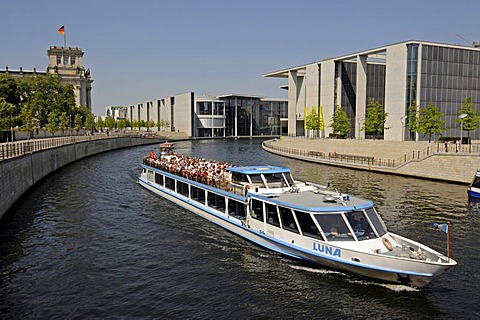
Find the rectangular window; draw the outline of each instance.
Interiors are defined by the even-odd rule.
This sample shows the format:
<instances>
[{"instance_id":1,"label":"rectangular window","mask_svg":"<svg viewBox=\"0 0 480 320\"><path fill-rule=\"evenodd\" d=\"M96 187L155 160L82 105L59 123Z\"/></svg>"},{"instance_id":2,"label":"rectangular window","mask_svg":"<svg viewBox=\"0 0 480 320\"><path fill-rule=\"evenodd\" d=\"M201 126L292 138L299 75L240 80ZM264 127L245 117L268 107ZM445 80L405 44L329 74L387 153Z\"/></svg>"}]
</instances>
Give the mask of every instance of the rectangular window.
<instances>
[{"instance_id":1,"label":"rectangular window","mask_svg":"<svg viewBox=\"0 0 480 320\"><path fill-rule=\"evenodd\" d=\"M64 55L63 59L63 63L64 65L68 65L69 61L69 56L68 55Z\"/></svg>"},{"instance_id":2,"label":"rectangular window","mask_svg":"<svg viewBox=\"0 0 480 320\"><path fill-rule=\"evenodd\" d=\"M71 56L71 65L75 65L76 63L76 57L75 56Z\"/></svg>"},{"instance_id":3,"label":"rectangular window","mask_svg":"<svg viewBox=\"0 0 480 320\"><path fill-rule=\"evenodd\" d=\"M57 55L56 58L56 64L59 65L61 64L62 59L61 55Z\"/></svg>"},{"instance_id":4,"label":"rectangular window","mask_svg":"<svg viewBox=\"0 0 480 320\"><path fill-rule=\"evenodd\" d=\"M267 218L267 223L271 225L273 225L277 227L280 227L280 222L278 214L276 205L274 205L269 203L265 203Z\"/></svg>"},{"instance_id":5,"label":"rectangular window","mask_svg":"<svg viewBox=\"0 0 480 320\"><path fill-rule=\"evenodd\" d=\"M303 235L309 237L322 240L325 241L320 231L315 224L309 213L305 212L298 211L294 211L296 217Z\"/></svg>"},{"instance_id":6,"label":"rectangular window","mask_svg":"<svg viewBox=\"0 0 480 320\"><path fill-rule=\"evenodd\" d=\"M368 220L365 216L364 211L353 211L351 212L346 212L345 215L350 224L351 229L353 230L358 240L364 240L368 239L377 238Z\"/></svg>"},{"instance_id":7,"label":"rectangular window","mask_svg":"<svg viewBox=\"0 0 480 320\"><path fill-rule=\"evenodd\" d=\"M213 208L222 212L225 212L225 205L226 205L225 201L225 197L209 191L208 194L207 201L207 205L212 208Z\"/></svg>"},{"instance_id":8,"label":"rectangular window","mask_svg":"<svg viewBox=\"0 0 480 320\"><path fill-rule=\"evenodd\" d=\"M175 181L174 179L169 177L165 177L165 187L171 190L175 191Z\"/></svg>"},{"instance_id":9,"label":"rectangular window","mask_svg":"<svg viewBox=\"0 0 480 320\"><path fill-rule=\"evenodd\" d=\"M291 209L283 207L277 207L279 208L280 216L283 228L284 229L298 234L299 232L298 228L295 221L293 214Z\"/></svg>"},{"instance_id":10,"label":"rectangular window","mask_svg":"<svg viewBox=\"0 0 480 320\"><path fill-rule=\"evenodd\" d=\"M224 113L224 104L219 102L214 102L214 106L213 113L215 115L223 115Z\"/></svg>"},{"instance_id":11,"label":"rectangular window","mask_svg":"<svg viewBox=\"0 0 480 320\"><path fill-rule=\"evenodd\" d=\"M267 182L267 186L270 188L280 188L287 187L287 185L283 177L283 174L281 173L273 173L271 174L264 174L264 178L265 178Z\"/></svg>"},{"instance_id":12,"label":"rectangular window","mask_svg":"<svg viewBox=\"0 0 480 320\"><path fill-rule=\"evenodd\" d=\"M344 220L342 214L337 213L335 214L315 214L314 216L318 222L323 231L324 231L325 235L329 241L350 241L354 240L350 230Z\"/></svg>"},{"instance_id":13,"label":"rectangular window","mask_svg":"<svg viewBox=\"0 0 480 320\"><path fill-rule=\"evenodd\" d=\"M251 214L252 218L263 222L264 221L263 214L263 202L253 199L251 201Z\"/></svg>"},{"instance_id":14,"label":"rectangular window","mask_svg":"<svg viewBox=\"0 0 480 320\"><path fill-rule=\"evenodd\" d=\"M163 186L163 178L164 176L162 174L156 173L155 178L155 183L161 186Z\"/></svg>"},{"instance_id":15,"label":"rectangular window","mask_svg":"<svg viewBox=\"0 0 480 320\"><path fill-rule=\"evenodd\" d=\"M177 192L182 195L186 197L190 196L189 195L188 184L181 181L177 181Z\"/></svg>"},{"instance_id":16,"label":"rectangular window","mask_svg":"<svg viewBox=\"0 0 480 320\"><path fill-rule=\"evenodd\" d=\"M245 206L244 204L234 200L230 199L228 199L228 214L235 217L242 219L246 217L246 213Z\"/></svg>"},{"instance_id":17,"label":"rectangular window","mask_svg":"<svg viewBox=\"0 0 480 320\"><path fill-rule=\"evenodd\" d=\"M194 200L203 204L205 204L205 190L199 188L192 185L191 188L191 198Z\"/></svg>"}]
</instances>

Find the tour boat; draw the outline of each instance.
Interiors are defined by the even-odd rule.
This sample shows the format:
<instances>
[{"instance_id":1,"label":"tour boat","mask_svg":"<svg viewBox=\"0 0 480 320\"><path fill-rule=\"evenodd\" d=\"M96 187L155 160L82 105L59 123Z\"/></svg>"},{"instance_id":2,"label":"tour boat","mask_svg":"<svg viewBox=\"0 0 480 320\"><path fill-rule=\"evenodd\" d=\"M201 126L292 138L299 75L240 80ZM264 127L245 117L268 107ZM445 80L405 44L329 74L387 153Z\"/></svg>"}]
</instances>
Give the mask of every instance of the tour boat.
<instances>
[{"instance_id":1,"label":"tour boat","mask_svg":"<svg viewBox=\"0 0 480 320\"><path fill-rule=\"evenodd\" d=\"M388 231L383 221L376 211L372 201L341 193L328 187L313 183L294 180L289 168L268 165L252 166L234 166L229 164L183 156L173 153L166 155L144 157L139 184L149 190L202 217L256 244L288 256L317 263L326 267L341 270L375 280L421 287L426 285L434 278L458 263L454 260L424 245Z\"/></svg>"},{"instance_id":2,"label":"tour boat","mask_svg":"<svg viewBox=\"0 0 480 320\"><path fill-rule=\"evenodd\" d=\"M160 144L160 151L167 152L171 152L174 148L174 144L166 141L166 142Z\"/></svg>"},{"instance_id":3,"label":"tour boat","mask_svg":"<svg viewBox=\"0 0 480 320\"><path fill-rule=\"evenodd\" d=\"M476 198L480 198L480 169L477 169L476 173L472 181L468 187L467 189L467 193L469 197Z\"/></svg>"}]
</instances>

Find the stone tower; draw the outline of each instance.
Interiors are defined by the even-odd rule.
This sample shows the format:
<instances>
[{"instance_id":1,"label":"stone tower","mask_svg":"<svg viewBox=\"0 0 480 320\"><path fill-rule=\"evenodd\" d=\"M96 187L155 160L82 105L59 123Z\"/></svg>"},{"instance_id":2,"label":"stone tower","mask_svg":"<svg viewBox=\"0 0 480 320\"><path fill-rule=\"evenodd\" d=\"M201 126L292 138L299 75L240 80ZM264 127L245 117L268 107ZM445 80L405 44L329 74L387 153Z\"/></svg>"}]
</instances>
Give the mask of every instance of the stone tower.
<instances>
[{"instance_id":1,"label":"stone tower","mask_svg":"<svg viewBox=\"0 0 480 320\"><path fill-rule=\"evenodd\" d=\"M75 94L76 106L87 106L91 113L92 109L91 96L92 83L93 81L90 76L90 69L85 70L83 63L83 57L84 53L80 48L76 48L57 46L51 46L47 52L49 59L49 64L47 68L47 73L51 74L55 74L59 76L61 83L69 83L73 85Z\"/></svg>"}]
</instances>

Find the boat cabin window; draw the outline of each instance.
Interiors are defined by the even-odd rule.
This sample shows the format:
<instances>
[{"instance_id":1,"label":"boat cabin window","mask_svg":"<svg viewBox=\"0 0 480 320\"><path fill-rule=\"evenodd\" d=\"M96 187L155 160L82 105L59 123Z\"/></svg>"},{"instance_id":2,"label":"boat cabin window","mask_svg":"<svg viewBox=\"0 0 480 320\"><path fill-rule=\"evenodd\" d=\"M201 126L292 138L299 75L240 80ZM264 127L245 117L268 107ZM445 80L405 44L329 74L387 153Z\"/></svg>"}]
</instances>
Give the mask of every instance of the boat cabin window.
<instances>
[{"instance_id":1,"label":"boat cabin window","mask_svg":"<svg viewBox=\"0 0 480 320\"><path fill-rule=\"evenodd\" d=\"M159 185L163 186L164 182L163 184L163 177L165 177L161 174L157 173L155 175L155 183Z\"/></svg>"},{"instance_id":2,"label":"boat cabin window","mask_svg":"<svg viewBox=\"0 0 480 320\"><path fill-rule=\"evenodd\" d=\"M225 205L226 207L225 197L212 192L208 192L207 203L208 206L217 210L222 211L220 212L225 212Z\"/></svg>"},{"instance_id":3,"label":"boat cabin window","mask_svg":"<svg viewBox=\"0 0 480 320\"><path fill-rule=\"evenodd\" d=\"M476 176L472 182L470 186L470 187L479 188L480 188L480 177L478 177Z\"/></svg>"},{"instance_id":4,"label":"boat cabin window","mask_svg":"<svg viewBox=\"0 0 480 320\"><path fill-rule=\"evenodd\" d=\"M370 220L371 223L376 231L378 236L381 237L385 234L386 234L387 230L385 225L383 221L376 211L373 207L372 207L365 210L366 214Z\"/></svg>"},{"instance_id":5,"label":"boat cabin window","mask_svg":"<svg viewBox=\"0 0 480 320\"><path fill-rule=\"evenodd\" d=\"M249 183L247 176L245 174L237 172L232 172L232 181L235 182L244 182Z\"/></svg>"},{"instance_id":6,"label":"boat cabin window","mask_svg":"<svg viewBox=\"0 0 480 320\"><path fill-rule=\"evenodd\" d=\"M284 229L288 231L293 232L298 234L299 232L298 228L295 221L293 214L291 209L279 206L280 207L278 207L282 224L283 228Z\"/></svg>"},{"instance_id":7,"label":"boat cabin window","mask_svg":"<svg viewBox=\"0 0 480 320\"><path fill-rule=\"evenodd\" d=\"M255 199L252 199L251 202L251 214L252 218L263 222L264 221L263 216L263 202L259 201Z\"/></svg>"},{"instance_id":8,"label":"boat cabin window","mask_svg":"<svg viewBox=\"0 0 480 320\"><path fill-rule=\"evenodd\" d=\"M277 227L280 227L280 222L278 214L276 205L274 205L269 203L265 203L267 219L267 223L273 225Z\"/></svg>"},{"instance_id":9,"label":"boat cabin window","mask_svg":"<svg viewBox=\"0 0 480 320\"><path fill-rule=\"evenodd\" d=\"M263 180L260 174L258 175L249 175L250 180L254 187L266 188Z\"/></svg>"},{"instance_id":10,"label":"boat cabin window","mask_svg":"<svg viewBox=\"0 0 480 320\"><path fill-rule=\"evenodd\" d=\"M165 187L171 190L175 190L175 180L172 178L165 176Z\"/></svg>"},{"instance_id":11,"label":"boat cabin window","mask_svg":"<svg viewBox=\"0 0 480 320\"><path fill-rule=\"evenodd\" d=\"M235 217L242 219L246 217L246 215L245 204L239 202L232 199L228 199L228 214Z\"/></svg>"},{"instance_id":12,"label":"boat cabin window","mask_svg":"<svg viewBox=\"0 0 480 320\"><path fill-rule=\"evenodd\" d=\"M194 200L203 204L205 204L205 190L204 190L192 185L191 188L191 198Z\"/></svg>"},{"instance_id":13,"label":"boat cabin window","mask_svg":"<svg viewBox=\"0 0 480 320\"><path fill-rule=\"evenodd\" d=\"M286 182L282 173L271 173L269 174L263 174L264 177L267 183L267 187L270 188L279 188L288 187L287 183Z\"/></svg>"},{"instance_id":14,"label":"boat cabin window","mask_svg":"<svg viewBox=\"0 0 480 320\"><path fill-rule=\"evenodd\" d=\"M190 196L189 195L189 191L188 184L181 181L177 181L177 192L182 195L186 197Z\"/></svg>"},{"instance_id":15,"label":"boat cabin window","mask_svg":"<svg viewBox=\"0 0 480 320\"><path fill-rule=\"evenodd\" d=\"M322 240L325 241L325 240L319 229L317 227L314 221L309 213L298 211L294 211L296 217L303 235L309 237Z\"/></svg>"},{"instance_id":16,"label":"boat cabin window","mask_svg":"<svg viewBox=\"0 0 480 320\"><path fill-rule=\"evenodd\" d=\"M290 172L285 172L284 174L285 178L289 185L289 186L293 186L294 184L294 182Z\"/></svg>"},{"instance_id":17,"label":"boat cabin window","mask_svg":"<svg viewBox=\"0 0 480 320\"><path fill-rule=\"evenodd\" d=\"M329 241L350 241L354 240L350 230L347 225L341 213L335 213L333 214L315 214L314 216L320 225L325 235Z\"/></svg>"},{"instance_id":18,"label":"boat cabin window","mask_svg":"<svg viewBox=\"0 0 480 320\"><path fill-rule=\"evenodd\" d=\"M348 221L358 240L364 240L368 239L377 238L376 234L375 234L373 229L369 222L369 219L367 219L363 210L353 211L344 213Z\"/></svg>"}]
</instances>

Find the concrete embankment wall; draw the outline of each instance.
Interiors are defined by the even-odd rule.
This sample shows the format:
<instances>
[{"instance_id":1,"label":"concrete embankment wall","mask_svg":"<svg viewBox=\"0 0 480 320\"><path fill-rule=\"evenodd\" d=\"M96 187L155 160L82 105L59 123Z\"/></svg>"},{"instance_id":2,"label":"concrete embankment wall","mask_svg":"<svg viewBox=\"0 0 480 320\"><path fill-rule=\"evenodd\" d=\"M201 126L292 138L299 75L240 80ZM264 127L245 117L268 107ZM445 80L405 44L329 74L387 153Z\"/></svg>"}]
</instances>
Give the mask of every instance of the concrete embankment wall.
<instances>
[{"instance_id":1,"label":"concrete embankment wall","mask_svg":"<svg viewBox=\"0 0 480 320\"><path fill-rule=\"evenodd\" d=\"M165 140L140 138L134 137L120 137L82 142L44 150L5 160L0 162L0 220L8 210L33 186L48 175L60 168L70 163L89 156L112 150L142 145L155 144Z\"/></svg>"},{"instance_id":2,"label":"concrete embankment wall","mask_svg":"<svg viewBox=\"0 0 480 320\"><path fill-rule=\"evenodd\" d=\"M362 170L407 176L418 178L442 181L450 182L460 184L470 184L477 169L480 168L480 158L478 154L435 154L420 160L413 160L399 167L389 167L371 166L367 164L360 163L344 162L322 159L294 154L273 149L263 144L263 149L269 152L287 157L305 161Z\"/></svg>"}]
</instances>

